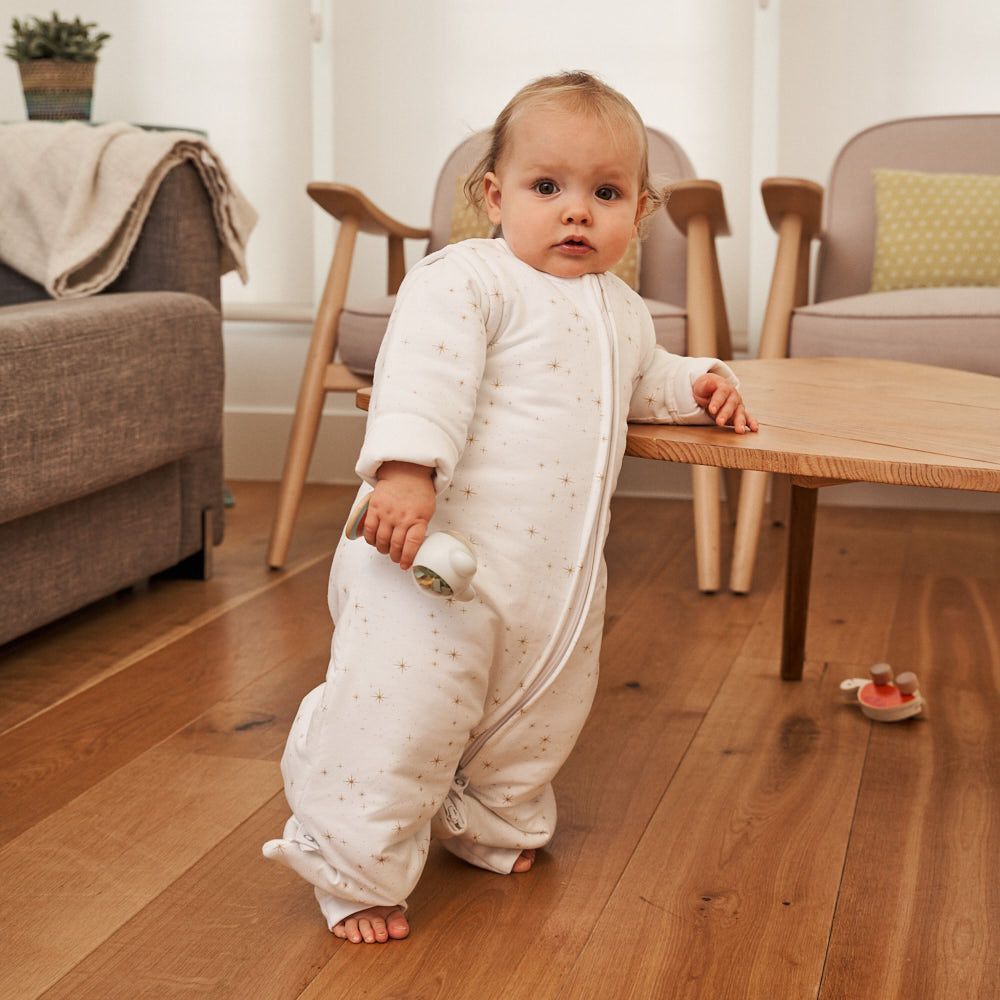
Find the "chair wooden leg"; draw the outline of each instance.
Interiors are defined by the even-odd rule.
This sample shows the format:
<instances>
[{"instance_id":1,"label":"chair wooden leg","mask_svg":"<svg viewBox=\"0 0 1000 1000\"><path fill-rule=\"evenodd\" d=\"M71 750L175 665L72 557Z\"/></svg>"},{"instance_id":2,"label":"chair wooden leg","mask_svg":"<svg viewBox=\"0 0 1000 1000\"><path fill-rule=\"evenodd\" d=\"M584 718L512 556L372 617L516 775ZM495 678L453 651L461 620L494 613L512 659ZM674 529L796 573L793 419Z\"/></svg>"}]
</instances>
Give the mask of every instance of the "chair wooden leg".
<instances>
[{"instance_id":1,"label":"chair wooden leg","mask_svg":"<svg viewBox=\"0 0 1000 1000\"><path fill-rule=\"evenodd\" d=\"M787 524L789 515L790 492L791 482L787 475L773 474L771 481L771 494L770 519L773 525L778 526Z\"/></svg>"},{"instance_id":2,"label":"chair wooden leg","mask_svg":"<svg viewBox=\"0 0 1000 1000\"><path fill-rule=\"evenodd\" d=\"M730 584L730 591L739 594L747 594L751 587L767 486L768 473L748 470L743 472L739 500L739 509L734 540Z\"/></svg>"},{"instance_id":3,"label":"chair wooden leg","mask_svg":"<svg viewBox=\"0 0 1000 1000\"><path fill-rule=\"evenodd\" d=\"M720 474L718 468L702 466L692 466L697 572L699 590L705 593L716 593L720 587Z\"/></svg>"},{"instance_id":4,"label":"chair wooden leg","mask_svg":"<svg viewBox=\"0 0 1000 1000\"><path fill-rule=\"evenodd\" d=\"M296 408L283 471L267 557L268 567L279 570L285 563L300 502L319 427L326 393L322 385L327 365L318 360L311 369L307 367Z\"/></svg>"},{"instance_id":5,"label":"chair wooden leg","mask_svg":"<svg viewBox=\"0 0 1000 1000\"><path fill-rule=\"evenodd\" d=\"M349 216L342 219L336 248L318 310L295 411L266 562L273 569L279 569L284 565L321 418L326 393L325 378L336 349L336 329L345 298L356 237L359 230L359 220Z\"/></svg>"},{"instance_id":6,"label":"chair wooden leg","mask_svg":"<svg viewBox=\"0 0 1000 1000\"><path fill-rule=\"evenodd\" d=\"M725 483L727 516L731 525L736 525L738 518L738 507L742 476L741 470L735 469L723 469L723 476Z\"/></svg>"}]
</instances>

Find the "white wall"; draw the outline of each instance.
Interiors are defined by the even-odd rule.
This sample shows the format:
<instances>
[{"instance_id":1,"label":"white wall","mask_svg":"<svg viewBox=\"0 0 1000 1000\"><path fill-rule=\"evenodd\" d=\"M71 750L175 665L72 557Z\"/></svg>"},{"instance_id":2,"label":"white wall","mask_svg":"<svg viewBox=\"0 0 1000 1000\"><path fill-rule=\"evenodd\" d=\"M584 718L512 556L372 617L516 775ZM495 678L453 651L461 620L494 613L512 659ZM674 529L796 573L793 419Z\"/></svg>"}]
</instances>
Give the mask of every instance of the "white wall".
<instances>
[{"instance_id":1,"label":"white wall","mask_svg":"<svg viewBox=\"0 0 1000 1000\"><path fill-rule=\"evenodd\" d=\"M874 124L894 118L921 115L1000 111L1000 6L993 0L839 0L835 3L785 1L782 6L780 52L780 135L778 157L781 174L807 177L825 185L836 153L853 135Z\"/></svg>"},{"instance_id":2,"label":"white wall","mask_svg":"<svg viewBox=\"0 0 1000 1000\"><path fill-rule=\"evenodd\" d=\"M390 214L418 226L428 222L434 182L447 153L472 131L489 125L516 89L535 77L563 69L589 69L626 94L649 124L674 136L688 153L699 173L722 181L734 234L719 247L736 332L745 330L748 191L745 166L749 158L752 55L752 2L708 0L695 4L681 0L636 0L615 6L571 0L510 0L502 4L473 4L463 0L432 0L412 4L375 0L369 3L338 2L334 30L336 165L338 179L359 186ZM355 287L359 294L383 294L384 249L373 237L362 247L364 266Z\"/></svg>"}]
</instances>

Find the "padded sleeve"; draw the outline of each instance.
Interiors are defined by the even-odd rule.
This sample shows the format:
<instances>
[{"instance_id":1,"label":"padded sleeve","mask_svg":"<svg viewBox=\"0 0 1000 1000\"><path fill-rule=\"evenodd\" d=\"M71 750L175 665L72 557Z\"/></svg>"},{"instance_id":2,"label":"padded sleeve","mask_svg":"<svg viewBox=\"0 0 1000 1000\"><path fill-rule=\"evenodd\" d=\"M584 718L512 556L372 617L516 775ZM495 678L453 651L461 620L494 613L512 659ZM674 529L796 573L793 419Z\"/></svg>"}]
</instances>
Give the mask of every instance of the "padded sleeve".
<instances>
[{"instance_id":1,"label":"padded sleeve","mask_svg":"<svg viewBox=\"0 0 1000 1000\"><path fill-rule=\"evenodd\" d=\"M376 364L366 434L355 472L365 481L374 486L379 466L386 461L405 461L434 468L434 488L439 495L451 481L455 466L465 446L485 366L490 299L482 279L472 262L455 248L449 248L420 262L407 276L399 293Z\"/></svg>"},{"instance_id":2,"label":"padded sleeve","mask_svg":"<svg viewBox=\"0 0 1000 1000\"><path fill-rule=\"evenodd\" d=\"M635 384L630 402L628 418L633 423L713 424L713 418L695 402L691 385L702 375L711 372L719 375L736 388L740 387L739 379L728 365L718 359L685 357L672 354L656 343L652 321L648 314L642 320L643 346L639 369L639 377Z\"/></svg>"}]
</instances>

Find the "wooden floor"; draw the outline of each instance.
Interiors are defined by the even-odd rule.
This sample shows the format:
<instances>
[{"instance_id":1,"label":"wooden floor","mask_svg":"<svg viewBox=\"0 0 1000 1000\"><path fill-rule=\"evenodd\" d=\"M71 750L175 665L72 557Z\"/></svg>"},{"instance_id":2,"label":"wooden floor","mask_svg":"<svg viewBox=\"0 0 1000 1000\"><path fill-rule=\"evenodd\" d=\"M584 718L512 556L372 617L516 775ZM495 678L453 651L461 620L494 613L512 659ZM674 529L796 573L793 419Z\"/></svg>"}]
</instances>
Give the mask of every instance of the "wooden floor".
<instances>
[{"instance_id":1,"label":"wooden floor","mask_svg":"<svg viewBox=\"0 0 1000 1000\"><path fill-rule=\"evenodd\" d=\"M754 593L744 598L696 594L689 504L619 499L607 551L610 585L601 690L582 739L557 783L561 822L555 840L529 875L501 877L470 868L435 847L411 903L413 934L407 942L365 948L343 944L326 931L308 887L259 853L287 817L277 763L297 701L323 677L329 638L324 586L330 554L353 491L334 487L309 488L287 571L276 575L263 568L274 486L239 482L212 582L160 581L108 599L0 650L0 997L5 998L463 998L883 998L976 1000L1000 995L1000 516L820 508L805 681L794 685L777 680L784 531L767 528ZM837 698L838 683L882 659L918 673L931 710L927 720L874 725Z\"/></svg>"}]
</instances>

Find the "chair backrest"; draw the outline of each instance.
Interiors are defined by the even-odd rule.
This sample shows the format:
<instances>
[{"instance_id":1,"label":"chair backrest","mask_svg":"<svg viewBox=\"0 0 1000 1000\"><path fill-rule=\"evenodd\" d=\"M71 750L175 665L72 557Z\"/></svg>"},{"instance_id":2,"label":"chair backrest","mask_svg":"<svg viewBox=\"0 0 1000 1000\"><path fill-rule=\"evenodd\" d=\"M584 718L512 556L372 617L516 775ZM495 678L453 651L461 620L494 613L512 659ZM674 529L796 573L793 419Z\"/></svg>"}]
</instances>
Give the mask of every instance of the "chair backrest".
<instances>
[{"instance_id":1,"label":"chair backrest","mask_svg":"<svg viewBox=\"0 0 1000 1000\"><path fill-rule=\"evenodd\" d=\"M874 254L876 222L873 171L876 167L932 172L977 173L995 174L1000 172L1000 115L961 115L901 119L876 125L856 135L843 147L833 166L827 188L824 210L824 234L819 254L815 298L816 302L868 293L870 289Z\"/></svg>"},{"instance_id":2,"label":"chair backrest","mask_svg":"<svg viewBox=\"0 0 1000 1000\"><path fill-rule=\"evenodd\" d=\"M649 222L647 236L643 242L640 263L640 291L643 296L683 307L686 303L686 240L670 220L665 211L660 211ZM435 190L431 220L431 236L426 252L432 252L446 245L449 240L453 207L460 177L467 176L486 150L488 133L484 131L470 136L450 154L440 173ZM654 129L648 129L650 168L656 182L664 184L694 177L694 170L684 151L668 136Z\"/></svg>"}]
</instances>

